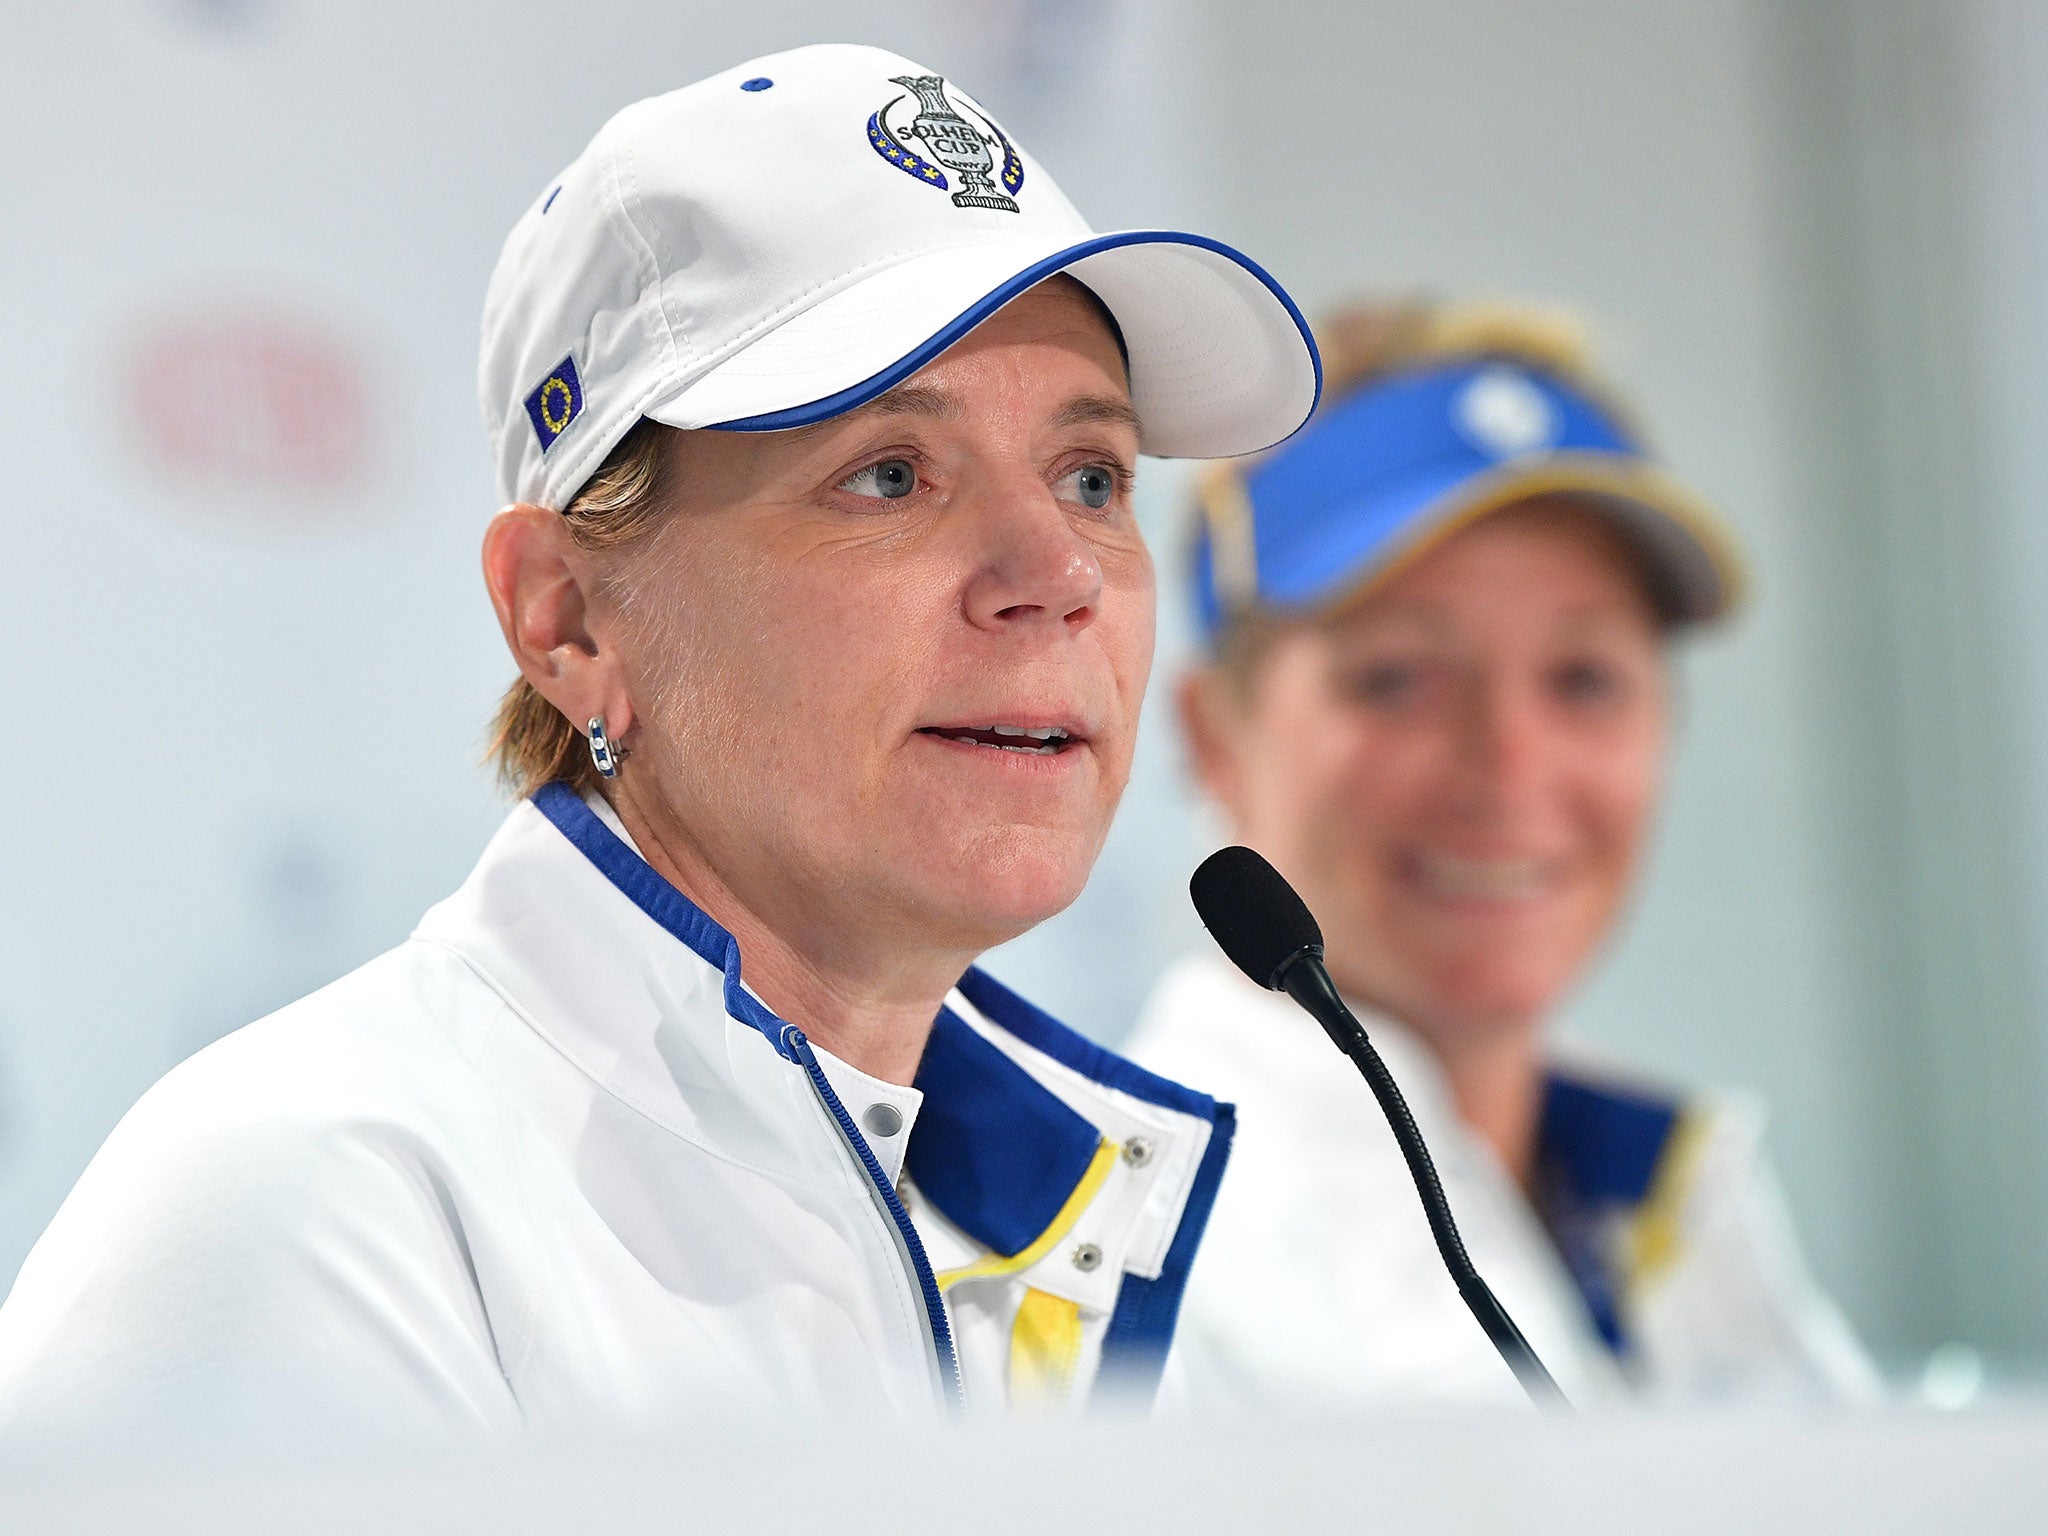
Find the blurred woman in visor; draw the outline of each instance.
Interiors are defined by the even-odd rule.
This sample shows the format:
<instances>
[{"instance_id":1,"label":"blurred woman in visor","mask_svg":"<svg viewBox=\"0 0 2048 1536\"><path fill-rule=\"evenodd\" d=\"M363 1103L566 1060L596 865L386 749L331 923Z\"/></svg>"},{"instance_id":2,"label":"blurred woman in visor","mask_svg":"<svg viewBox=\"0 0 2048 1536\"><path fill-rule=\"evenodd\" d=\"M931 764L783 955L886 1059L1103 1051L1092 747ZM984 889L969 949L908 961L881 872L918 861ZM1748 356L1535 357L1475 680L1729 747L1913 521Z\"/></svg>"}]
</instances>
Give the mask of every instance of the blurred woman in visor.
<instances>
[{"instance_id":1,"label":"blurred woman in visor","mask_svg":"<svg viewBox=\"0 0 2048 1536\"><path fill-rule=\"evenodd\" d=\"M1321 920L1331 971L1398 1078L1432 1147L1473 1258L1570 1396L1764 1394L1862 1397L1874 1378L1847 1328L1805 1272L1763 1155L1757 1111L1740 1098L1679 1092L1560 1050L1547 1027L1621 920L1663 789L1672 715L1669 651L1684 633L1727 612L1739 594L1737 556L1719 520L1656 466L1614 395L1593 380L1570 322L1539 311L1414 304L1348 312L1322 333L1330 383L1316 420L1273 454L1213 474L1203 495L1194 595L1210 653L1180 691L1185 732L1200 780L1234 831L1286 873ZM1244 1134L1182 1322L1191 1368L1212 1394L1266 1404L1516 1401L1521 1395L1441 1269L1405 1166L1363 1087L1308 1018L1213 955L1186 961L1158 986L1130 1050L1162 1071L1190 1073L1237 1103Z\"/></svg>"},{"instance_id":2,"label":"blurred woman in visor","mask_svg":"<svg viewBox=\"0 0 2048 1536\"><path fill-rule=\"evenodd\" d=\"M1318 390L1314 349L1291 303L1250 261L1195 235L1093 233L1040 168L956 84L878 49L824 45L759 60L624 110L535 198L507 241L485 302L480 386L505 502L483 538L484 579L519 676L498 714L497 763L522 797L469 879L395 951L176 1068L119 1125L28 1260L0 1317L0 1430L117 1444L198 1435L243 1449L538 1428L588 1433L732 1410L1071 1412L1109 1389L1149 1400L1231 1138L1228 1109L1092 1046L973 968L977 955L1064 908L1083 887L1126 781L1153 642L1154 574L1130 506L1138 453L1226 456L1270 445L1301 424Z\"/></svg>"}]
</instances>

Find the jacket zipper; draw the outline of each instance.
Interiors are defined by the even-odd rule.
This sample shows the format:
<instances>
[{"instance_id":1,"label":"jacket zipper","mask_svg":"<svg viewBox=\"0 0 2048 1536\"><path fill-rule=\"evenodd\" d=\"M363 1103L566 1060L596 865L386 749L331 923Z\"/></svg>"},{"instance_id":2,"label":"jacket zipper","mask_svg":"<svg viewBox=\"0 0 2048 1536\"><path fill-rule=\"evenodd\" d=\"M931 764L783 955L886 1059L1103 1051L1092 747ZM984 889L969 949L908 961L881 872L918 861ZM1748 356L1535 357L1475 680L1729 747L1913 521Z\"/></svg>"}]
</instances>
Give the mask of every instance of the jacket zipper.
<instances>
[{"instance_id":1,"label":"jacket zipper","mask_svg":"<svg viewBox=\"0 0 2048 1536\"><path fill-rule=\"evenodd\" d=\"M802 1031L793 1025L785 1025L782 1040L810 1078L812 1086L832 1116L842 1136L863 1167L875 1191L895 1225L897 1237L919 1288L948 1406L956 1413L965 1410L964 1384L942 1295L918 1234L893 1185L836 1094Z\"/></svg>"}]
</instances>

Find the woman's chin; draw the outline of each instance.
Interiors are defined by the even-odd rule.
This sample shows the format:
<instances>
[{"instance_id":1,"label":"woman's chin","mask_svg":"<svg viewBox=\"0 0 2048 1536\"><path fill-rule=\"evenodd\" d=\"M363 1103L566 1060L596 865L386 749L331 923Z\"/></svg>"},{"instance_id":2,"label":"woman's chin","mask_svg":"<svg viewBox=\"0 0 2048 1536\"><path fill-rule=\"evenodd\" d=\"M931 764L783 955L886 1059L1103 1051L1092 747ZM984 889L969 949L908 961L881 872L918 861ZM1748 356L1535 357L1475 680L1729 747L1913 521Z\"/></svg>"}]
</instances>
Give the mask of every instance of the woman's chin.
<instances>
[{"instance_id":1,"label":"woman's chin","mask_svg":"<svg viewBox=\"0 0 2048 1536\"><path fill-rule=\"evenodd\" d=\"M1469 1022L1472 1028L1513 1028L1542 1023L1550 1016L1567 989L1569 978L1547 968L1516 969L1480 962L1447 974L1440 974L1428 988L1431 1012L1442 1018Z\"/></svg>"},{"instance_id":2,"label":"woman's chin","mask_svg":"<svg viewBox=\"0 0 2048 1536\"><path fill-rule=\"evenodd\" d=\"M1068 908L1081 893L1093 862L1093 849L1077 848L1066 838L1007 839L997 848L977 847L953 859L923 859L913 875L923 906L938 923L958 930L962 948L985 949L1019 936Z\"/></svg>"},{"instance_id":3,"label":"woman's chin","mask_svg":"<svg viewBox=\"0 0 2048 1536\"><path fill-rule=\"evenodd\" d=\"M1518 930L1508 924L1434 922L1384 926L1375 946L1382 955L1406 955L1405 982L1398 990L1435 1017L1507 1024L1544 1021L1560 1005L1590 960L1595 947L1583 924L1531 923Z\"/></svg>"}]
</instances>

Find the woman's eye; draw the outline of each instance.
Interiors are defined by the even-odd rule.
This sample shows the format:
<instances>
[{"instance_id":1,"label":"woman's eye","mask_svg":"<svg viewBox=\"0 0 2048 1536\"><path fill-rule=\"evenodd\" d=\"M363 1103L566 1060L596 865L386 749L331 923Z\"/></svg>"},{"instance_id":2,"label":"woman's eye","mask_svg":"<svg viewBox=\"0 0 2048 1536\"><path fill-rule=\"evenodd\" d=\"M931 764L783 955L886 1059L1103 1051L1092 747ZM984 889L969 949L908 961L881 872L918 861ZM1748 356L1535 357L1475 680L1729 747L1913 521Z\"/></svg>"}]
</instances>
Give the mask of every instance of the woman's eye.
<instances>
[{"instance_id":1,"label":"woman's eye","mask_svg":"<svg viewBox=\"0 0 2048 1536\"><path fill-rule=\"evenodd\" d=\"M1108 505L1118 488L1116 471L1108 465L1091 464L1072 471L1057 483L1055 491L1063 499L1075 501L1092 509L1100 509Z\"/></svg>"},{"instance_id":2,"label":"woman's eye","mask_svg":"<svg viewBox=\"0 0 2048 1536\"><path fill-rule=\"evenodd\" d=\"M838 488L855 495L880 499L898 499L909 496L918 485L916 469L909 461L897 457L876 462L857 471L839 484Z\"/></svg>"},{"instance_id":3,"label":"woman's eye","mask_svg":"<svg viewBox=\"0 0 2048 1536\"><path fill-rule=\"evenodd\" d=\"M1411 662L1386 662L1362 667L1350 673L1346 680L1347 693L1361 702L1380 705L1398 704L1412 698L1419 691L1423 670Z\"/></svg>"},{"instance_id":4,"label":"woman's eye","mask_svg":"<svg viewBox=\"0 0 2048 1536\"><path fill-rule=\"evenodd\" d=\"M1554 685L1559 696L1571 703L1599 703L1615 698L1623 692L1624 680L1618 670L1608 665L1592 661L1581 661L1563 664L1555 672Z\"/></svg>"}]
</instances>

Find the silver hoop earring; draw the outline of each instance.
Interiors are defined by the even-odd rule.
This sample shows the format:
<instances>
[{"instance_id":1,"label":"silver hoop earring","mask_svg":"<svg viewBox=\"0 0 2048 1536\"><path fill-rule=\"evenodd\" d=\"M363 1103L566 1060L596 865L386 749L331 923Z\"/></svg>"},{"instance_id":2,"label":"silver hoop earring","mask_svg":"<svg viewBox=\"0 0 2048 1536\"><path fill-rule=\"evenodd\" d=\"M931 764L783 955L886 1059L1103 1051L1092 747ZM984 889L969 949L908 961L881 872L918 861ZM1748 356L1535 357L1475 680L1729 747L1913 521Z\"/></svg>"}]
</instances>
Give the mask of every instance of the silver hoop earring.
<instances>
[{"instance_id":1,"label":"silver hoop earring","mask_svg":"<svg viewBox=\"0 0 2048 1536\"><path fill-rule=\"evenodd\" d=\"M607 735L604 718L598 715L590 720L587 729L588 744L593 763L600 775L606 778L615 778L626 754L622 747L615 746Z\"/></svg>"}]
</instances>

